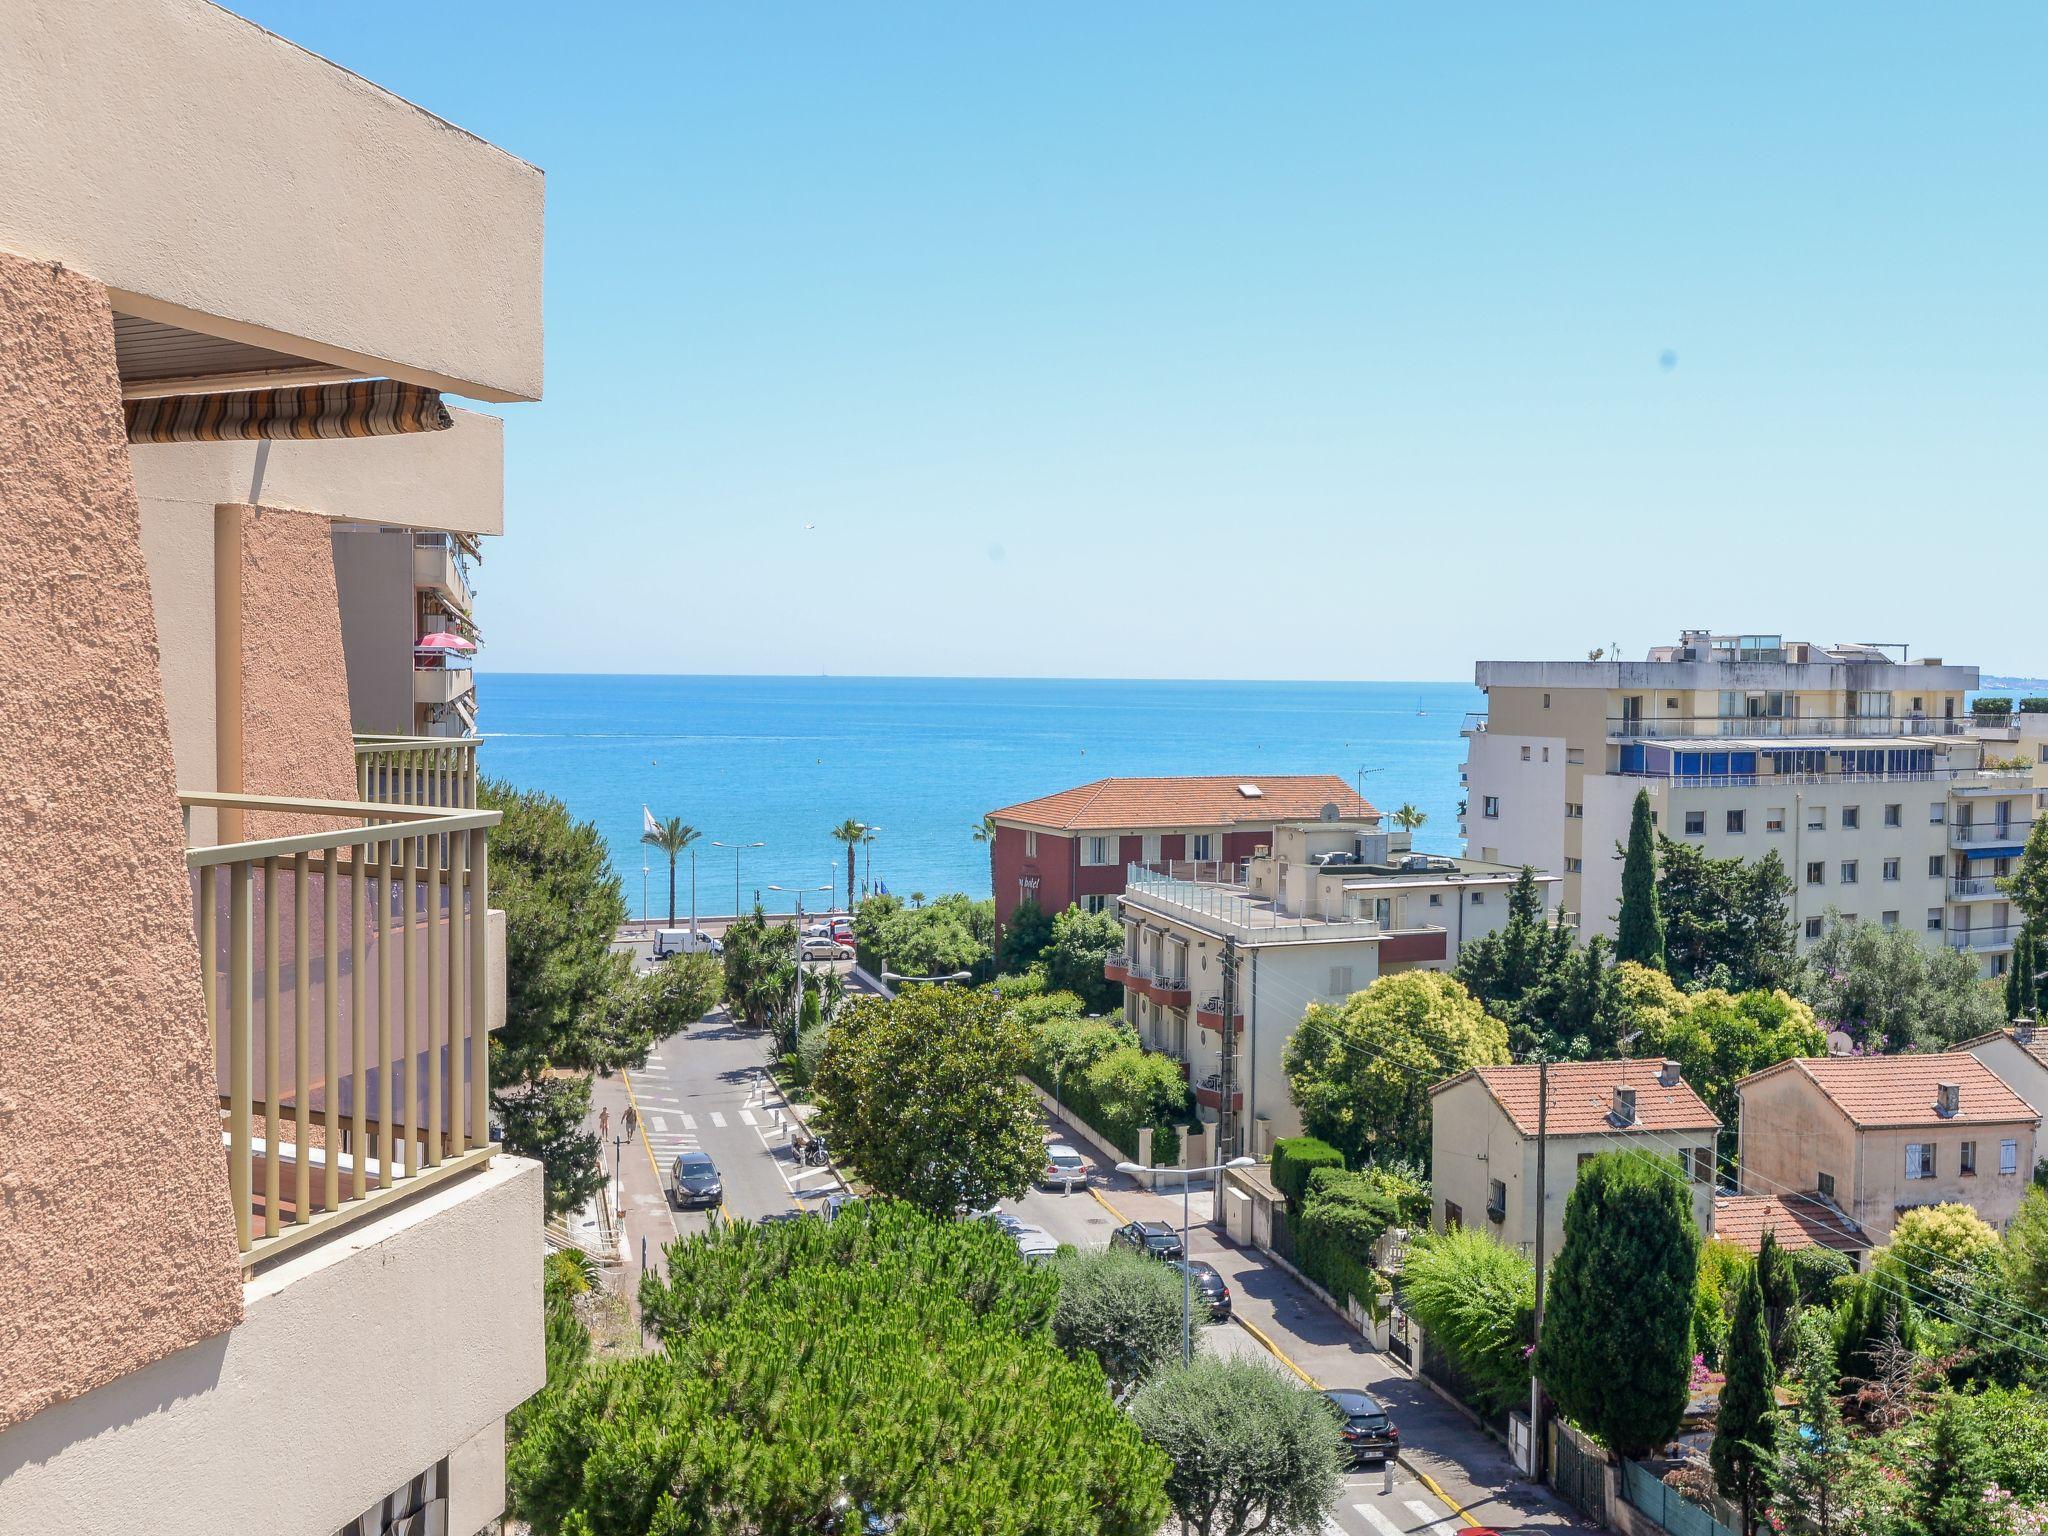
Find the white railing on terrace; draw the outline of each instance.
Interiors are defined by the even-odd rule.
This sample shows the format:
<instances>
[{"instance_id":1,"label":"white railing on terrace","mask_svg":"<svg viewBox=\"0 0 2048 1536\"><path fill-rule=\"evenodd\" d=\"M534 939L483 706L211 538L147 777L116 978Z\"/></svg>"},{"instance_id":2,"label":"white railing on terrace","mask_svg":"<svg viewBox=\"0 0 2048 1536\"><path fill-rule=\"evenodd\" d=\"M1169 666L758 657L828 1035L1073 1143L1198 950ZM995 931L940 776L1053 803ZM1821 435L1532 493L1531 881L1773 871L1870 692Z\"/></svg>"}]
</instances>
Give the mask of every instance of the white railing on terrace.
<instances>
[{"instance_id":1,"label":"white railing on terrace","mask_svg":"<svg viewBox=\"0 0 2048 1536\"><path fill-rule=\"evenodd\" d=\"M1488 715L1484 712L1468 712L1463 717L1461 725L1461 733L1485 733L1488 728Z\"/></svg>"},{"instance_id":2,"label":"white railing on terrace","mask_svg":"<svg viewBox=\"0 0 2048 1536\"><path fill-rule=\"evenodd\" d=\"M179 797L186 810L212 808L232 824L258 818L266 832L281 823L306 830L188 851L204 1002L214 1040L222 1134L239 1249L249 1266L489 1159L488 1056L490 997L487 829L500 820L498 812L190 792Z\"/></svg>"},{"instance_id":3,"label":"white railing on terrace","mask_svg":"<svg viewBox=\"0 0 2048 1536\"><path fill-rule=\"evenodd\" d=\"M1949 947L1966 951L1984 951L2002 949L2014 945L2023 925L2015 923L1965 929L1951 928L1945 933L1945 941Z\"/></svg>"},{"instance_id":4,"label":"white railing on terrace","mask_svg":"<svg viewBox=\"0 0 2048 1536\"><path fill-rule=\"evenodd\" d=\"M1997 877L1951 877L1949 884L1949 895L1955 899L1974 899L2005 895L2001 880Z\"/></svg>"},{"instance_id":5,"label":"white railing on terrace","mask_svg":"<svg viewBox=\"0 0 2048 1536\"><path fill-rule=\"evenodd\" d=\"M1215 884L1244 885L1247 880L1248 861L1180 860L1149 861L1138 866L1153 874L1175 879Z\"/></svg>"},{"instance_id":6,"label":"white railing on terrace","mask_svg":"<svg viewBox=\"0 0 2048 1536\"><path fill-rule=\"evenodd\" d=\"M1838 737L1847 738L1898 737L1963 737L1970 729L1966 718L1934 718L1907 716L1744 716L1699 717L1677 716L1633 716L1607 717L1607 733L1610 739L1631 740L1647 739L1776 738Z\"/></svg>"},{"instance_id":7,"label":"white railing on terrace","mask_svg":"<svg viewBox=\"0 0 2048 1536\"><path fill-rule=\"evenodd\" d=\"M477 739L473 737L419 737L358 734L354 739L358 794L362 800L388 804L472 809L477 803Z\"/></svg>"},{"instance_id":8,"label":"white railing on terrace","mask_svg":"<svg viewBox=\"0 0 2048 1536\"><path fill-rule=\"evenodd\" d=\"M1949 830L1951 844L1957 846L1976 846L2026 843L2031 833L2036 818L2010 818L2005 822L1991 821L1950 822Z\"/></svg>"},{"instance_id":9,"label":"white railing on terrace","mask_svg":"<svg viewBox=\"0 0 2048 1536\"><path fill-rule=\"evenodd\" d=\"M1246 935L1291 940L1337 940L1375 937L1385 931L1372 919L1345 916L1340 909L1330 917L1286 913L1267 898L1251 896L1246 890L1156 874L1134 863L1127 868L1126 895L1156 901L1208 919Z\"/></svg>"}]
</instances>

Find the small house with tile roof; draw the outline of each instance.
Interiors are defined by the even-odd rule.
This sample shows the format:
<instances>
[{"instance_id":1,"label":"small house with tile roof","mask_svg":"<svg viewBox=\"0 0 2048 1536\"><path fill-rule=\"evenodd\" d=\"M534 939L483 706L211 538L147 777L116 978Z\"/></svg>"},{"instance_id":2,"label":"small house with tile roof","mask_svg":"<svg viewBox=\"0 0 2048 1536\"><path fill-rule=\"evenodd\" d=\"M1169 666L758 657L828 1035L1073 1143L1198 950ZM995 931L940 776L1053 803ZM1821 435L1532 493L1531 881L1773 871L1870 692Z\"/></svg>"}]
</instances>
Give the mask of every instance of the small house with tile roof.
<instances>
[{"instance_id":1,"label":"small house with tile roof","mask_svg":"<svg viewBox=\"0 0 2048 1536\"><path fill-rule=\"evenodd\" d=\"M1431 1088L1434 1226L1473 1225L1533 1256L1537 1229L1536 1190L1539 1123L1545 1147L1543 1222L1546 1265L1562 1245L1565 1206L1583 1164L1605 1151L1636 1150L1674 1160L1674 1177L1682 1169L1702 1233L1711 1222L1719 1120L1680 1075L1676 1063L1653 1059L1554 1063L1549 1069L1547 1113L1539 1117L1539 1067L1532 1064L1475 1068Z\"/></svg>"},{"instance_id":2,"label":"small house with tile roof","mask_svg":"<svg viewBox=\"0 0 2048 1536\"><path fill-rule=\"evenodd\" d=\"M1780 1249L1790 1251L1819 1246L1842 1253L1860 1268L1863 1255L1876 1245L1853 1220L1828 1201L1812 1195L1741 1194L1715 1194L1711 1235L1756 1255L1766 1232L1773 1234Z\"/></svg>"},{"instance_id":3,"label":"small house with tile roof","mask_svg":"<svg viewBox=\"0 0 2048 1536\"><path fill-rule=\"evenodd\" d=\"M1964 1203L2002 1232L2017 1210L2033 1171L2039 1116L2034 1108L1974 1054L1961 1050L1939 1053L1789 1059L1737 1083L1741 1104L1739 1162L1743 1194L1815 1195L1834 1204L1875 1241L1883 1241L1905 1210L1943 1203Z\"/></svg>"},{"instance_id":4,"label":"small house with tile roof","mask_svg":"<svg viewBox=\"0 0 2048 1536\"><path fill-rule=\"evenodd\" d=\"M1114 910L1131 864L1154 866L1192 880L1235 870L1272 843L1274 828L1285 822L1324 820L1361 831L1378 830L1381 814L1339 775L1242 775L1106 778L992 811L991 874L998 922L1005 925L1020 902L1029 898L1051 914L1078 903L1089 910Z\"/></svg>"}]
</instances>

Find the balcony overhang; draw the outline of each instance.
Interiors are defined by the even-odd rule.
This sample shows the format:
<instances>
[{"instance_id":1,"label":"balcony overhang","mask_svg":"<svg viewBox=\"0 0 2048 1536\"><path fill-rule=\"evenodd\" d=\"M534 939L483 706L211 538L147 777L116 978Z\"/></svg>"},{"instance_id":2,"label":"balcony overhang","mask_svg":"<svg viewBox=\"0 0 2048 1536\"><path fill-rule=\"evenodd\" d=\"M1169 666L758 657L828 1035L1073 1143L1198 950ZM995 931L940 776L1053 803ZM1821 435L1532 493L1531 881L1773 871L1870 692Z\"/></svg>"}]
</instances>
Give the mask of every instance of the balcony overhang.
<instances>
[{"instance_id":1,"label":"balcony overhang","mask_svg":"<svg viewBox=\"0 0 2048 1536\"><path fill-rule=\"evenodd\" d=\"M105 285L124 332L123 384L156 393L384 376L492 402L540 397L543 177L538 169L205 0L23 0L0 8L0 249L81 272Z\"/></svg>"}]
</instances>

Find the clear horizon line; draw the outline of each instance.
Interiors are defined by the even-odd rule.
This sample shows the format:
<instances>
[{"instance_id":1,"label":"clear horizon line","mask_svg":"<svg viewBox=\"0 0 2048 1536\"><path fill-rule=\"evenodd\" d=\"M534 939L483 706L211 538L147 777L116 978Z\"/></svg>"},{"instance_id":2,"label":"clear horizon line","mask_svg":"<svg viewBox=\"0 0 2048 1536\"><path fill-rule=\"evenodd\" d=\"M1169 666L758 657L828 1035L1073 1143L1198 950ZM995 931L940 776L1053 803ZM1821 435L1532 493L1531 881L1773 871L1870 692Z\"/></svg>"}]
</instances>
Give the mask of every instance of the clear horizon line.
<instances>
[{"instance_id":1,"label":"clear horizon line","mask_svg":"<svg viewBox=\"0 0 2048 1536\"><path fill-rule=\"evenodd\" d=\"M1306 678L1094 675L1034 674L764 672L752 673L702 673L640 671L618 672L588 672L567 670L497 669L476 667L479 676L629 679L634 678L673 678L719 680L954 681L1028 681L1094 683L1262 683L1320 686L1349 686L1367 684L1390 686L1479 686L1473 682L1452 678Z\"/></svg>"}]
</instances>

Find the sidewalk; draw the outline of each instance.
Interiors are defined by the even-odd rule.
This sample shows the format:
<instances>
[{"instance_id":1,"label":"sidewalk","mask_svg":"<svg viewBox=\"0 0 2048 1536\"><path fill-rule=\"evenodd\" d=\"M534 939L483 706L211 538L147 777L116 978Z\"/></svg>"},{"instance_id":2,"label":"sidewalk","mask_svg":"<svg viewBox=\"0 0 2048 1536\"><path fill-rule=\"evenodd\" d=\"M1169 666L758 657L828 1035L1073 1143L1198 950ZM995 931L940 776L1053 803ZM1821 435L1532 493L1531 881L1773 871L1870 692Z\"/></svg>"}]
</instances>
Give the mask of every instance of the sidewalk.
<instances>
[{"instance_id":1,"label":"sidewalk","mask_svg":"<svg viewBox=\"0 0 2048 1536\"><path fill-rule=\"evenodd\" d=\"M593 1076L591 1113L584 1127L596 1135L600 1111L609 1110L609 1132L603 1137L602 1162L608 1182L604 1197L618 1200L622 1208L623 1263L607 1273L616 1290L630 1301L637 1318L639 1280L643 1267L661 1268L665 1247L676 1235L665 1188L643 1134L625 1135L624 1114L632 1102L630 1086L623 1075L615 1073L609 1077ZM611 1182L616 1167L617 1182Z\"/></svg>"},{"instance_id":2,"label":"sidewalk","mask_svg":"<svg viewBox=\"0 0 2048 1536\"><path fill-rule=\"evenodd\" d=\"M1384 1402L1402 1434L1401 1462L1472 1524L1574 1533L1591 1529L1571 1517L1548 1491L1525 1481L1503 1446L1386 1353L1370 1349L1360 1335L1302 1284L1256 1249L1238 1246L1213 1225L1190 1229L1191 1256L1214 1264L1231 1288L1236 1322L1287 1368L1318 1389L1345 1387L1365 1389ZM1144 1191L1119 1178L1115 1186L1099 1189L1098 1198L1122 1219L1162 1220L1178 1226L1182 1215L1180 1195ZM1213 1205L1212 1197L1197 1189L1190 1203L1197 1220Z\"/></svg>"}]
</instances>

